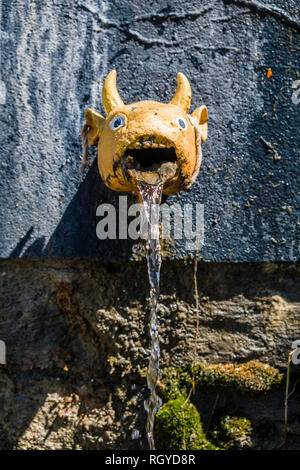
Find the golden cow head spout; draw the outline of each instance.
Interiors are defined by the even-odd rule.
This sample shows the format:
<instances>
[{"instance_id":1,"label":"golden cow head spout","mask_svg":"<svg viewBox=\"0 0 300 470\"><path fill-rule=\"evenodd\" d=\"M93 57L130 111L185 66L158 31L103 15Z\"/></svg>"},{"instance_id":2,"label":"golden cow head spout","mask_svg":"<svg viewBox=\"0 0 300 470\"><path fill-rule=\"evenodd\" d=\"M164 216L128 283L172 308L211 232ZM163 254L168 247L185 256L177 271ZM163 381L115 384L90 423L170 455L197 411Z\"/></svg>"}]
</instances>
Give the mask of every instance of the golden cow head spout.
<instances>
[{"instance_id":1,"label":"golden cow head spout","mask_svg":"<svg viewBox=\"0 0 300 470\"><path fill-rule=\"evenodd\" d=\"M191 88L188 80L184 74L178 73L177 89L170 103L166 104L154 101L143 101L127 105L122 100L117 90L116 83L116 71L112 70L105 80L102 92L102 98L107 117L105 118L91 109L87 109L85 116L86 123L82 131L83 143L90 146L98 144L98 165L100 174L107 187L117 191L137 192L137 179L150 183L163 182L163 193L169 195L174 194L183 189L188 189L194 182L198 174L202 157L201 144L207 137L207 109L204 105L199 107L190 115L188 114L191 98ZM88 162L86 151L85 161Z\"/></svg>"}]
</instances>

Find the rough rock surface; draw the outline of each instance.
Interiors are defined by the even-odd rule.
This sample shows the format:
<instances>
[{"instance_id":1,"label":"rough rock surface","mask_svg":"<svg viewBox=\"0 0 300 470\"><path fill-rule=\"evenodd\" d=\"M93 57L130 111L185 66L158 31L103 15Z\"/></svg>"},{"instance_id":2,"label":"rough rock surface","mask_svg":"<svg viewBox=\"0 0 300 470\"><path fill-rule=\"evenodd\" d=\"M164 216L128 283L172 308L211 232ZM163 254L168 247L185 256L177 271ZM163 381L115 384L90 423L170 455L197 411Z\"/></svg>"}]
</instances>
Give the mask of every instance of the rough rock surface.
<instances>
[{"instance_id":1,"label":"rough rock surface","mask_svg":"<svg viewBox=\"0 0 300 470\"><path fill-rule=\"evenodd\" d=\"M142 403L147 395L145 372L148 360L149 289L145 261L133 261L130 241L99 241L96 236L96 207L103 202L117 204L118 196L104 187L95 165L83 174L78 171L81 157L80 131L87 106L104 113L100 103L102 81L111 69L118 69L118 89L126 102L144 99L170 100L175 88L177 71L184 71L191 81L193 97L191 110L206 103L209 113L209 137L203 148L204 157L198 180L190 192L179 195L178 203L197 202L205 205L205 243L199 256L214 263L198 263L198 281L201 309L197 358L210 363L243 362L253 359L271 364L284 372L293 340L300 339L299 268L290 262L299 259L299 124L299 92L300 22L298 0L207 0L175 0L164 4L159 0L120 1L96 0L2 0L0 19L0 198L0 255L3 259L0 264L0 340L7 344L7 365L0 365L0 448L5 449L123 449L148 448L144 437L145 415ZM160 304L161 366L189 365L193 359L196 317L193 284L193 264L182 240L164 246ZM252 423L251 448L299 448L299 382L289 400L288 428L283 427L284 386L262 397L220 396L215 411L239 408ZM194 399L206 429L217 397L197 391ZM299 366L291 365L291 391L299 375ZM272 262L284 260L288 264L237 264L245 261ZM130 438L135 428L141 433L139 439Z\"/></svg>"},{"instance_id":2,"label":"rough rock surface","mask_svg":"<svg viewBox=\"0 0 300 470\"><path fill-rule=\"evenodd\" d=\"M116 202L116 196L105 189L94 166L88 173L82 174L78 171L81 152L80 133L85 109L90 106L103 113L100 102L101 88L106 75L113 67L118 70L119 91L126 102L148 99L169 101L174 94L177 70L185 72L191 81L193 97L191 110L204 103L209 110L209 138L203 147L204 159L198 180L191 191L180 196L181 205L192 200L205 205L205 244L200 254L204 260L263 261L297 260L299 256L299 166L294 165L299 157L299 56L300 9L298 0L261 2L254 0L210 0L202 3L197 0L175 0L167 5L158 0L122 1L74 0L46 2L42 0L2 0L1 37L0 164L1 196L0 218L2 226L0 234L0 257L73 257L92 256L112 258L128 257L131 253L130 243L99 242L96 236L96 207L102 202ZM187 255L184 242L179 241L172 247L170 255L181 258ZM267 78L267 69L272 68L272 77Z\"/></svg>"},{"instance_id":3,"label":"rough rock surface","mask_svg":"<svg viewBox=\"0 0 300 470\"><path fill-rule=\"evenodd\" d=\"M0 400L2 404L0 414L0 448L44 449L82 448L86 449L109 448L148 448L144 438L145 415L143 401L147 395L145 371L148 361L149 290L145 262L107 263L93 261L42 261L17 260L1 262L0 338L7 344L7 364L0 367ZM285 373L288 355L294 340L299 339L300 326L299 269L294 265L256 265L212 264L198 263L198 283L201 307L197 358L208 363L242 362L257 360L273 365ZM164 262L162 269L160 313L161 353L161 367L191 364L193 357L196 317L193 284L193 264L181 262ZM253 445L257 448L275 447L283 443L284 383L280 389L259 397L220 395L219 402L220 409L227 405L233 410L239 408L254 426ZM289 401L289 432L284 448L299 448L299 383ZM195 399L206 424L214 404L214 395L201 392ZM291 391L300 372L298 366L292 364ZM132 441L131 436L134 429L140 430L140 438Z\"/></svg>"}]
</instances>

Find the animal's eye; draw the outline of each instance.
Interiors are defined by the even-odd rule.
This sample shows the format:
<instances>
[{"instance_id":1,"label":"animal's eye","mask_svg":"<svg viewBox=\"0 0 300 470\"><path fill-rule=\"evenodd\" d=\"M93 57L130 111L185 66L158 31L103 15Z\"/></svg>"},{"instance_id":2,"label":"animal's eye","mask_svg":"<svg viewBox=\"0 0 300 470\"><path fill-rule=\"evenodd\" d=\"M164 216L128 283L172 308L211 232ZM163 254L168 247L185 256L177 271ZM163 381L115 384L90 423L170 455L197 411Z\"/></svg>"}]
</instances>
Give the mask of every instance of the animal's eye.
<instances>
[{"instance_id":1,"label":"animal's eye","mask_svg":"<svg viewBox=\"0 0 300 470\"><path fill-rule=\"evenodd\" d=\"M186 120L182 117L179 117L177 120L178 123L181 128L185 130L187 129L187 124Z\"/></svg>"},{"instance_id":2,"label":"animal's eye","mask_svg":"<svg viewBox=\"0 0 300 470\"><path fill-rule=\"evenodd\" d=\"M124 126L125 124L125 117L121 115L119 115L112 119L111 123L110 121L110 126L112 130L116 130Z\"/></svg>"}]
</instances>

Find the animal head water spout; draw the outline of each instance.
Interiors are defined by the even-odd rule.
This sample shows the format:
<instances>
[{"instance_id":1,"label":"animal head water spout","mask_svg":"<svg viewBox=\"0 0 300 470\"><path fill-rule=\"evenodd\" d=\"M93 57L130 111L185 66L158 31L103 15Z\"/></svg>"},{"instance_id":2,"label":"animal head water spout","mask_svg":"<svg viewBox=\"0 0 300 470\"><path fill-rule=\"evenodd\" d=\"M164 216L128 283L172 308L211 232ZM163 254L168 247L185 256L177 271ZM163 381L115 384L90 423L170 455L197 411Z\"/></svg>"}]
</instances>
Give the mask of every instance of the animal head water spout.
<instances>
[{"instance_id":1,"label":"animal head water spout","mask_svg":"<svg viewBox=\"0 0 300 470\"><path fill-rule=\"evenodd\" d=\"M106 78L103 86L102 95L103 104L107 115L106 118L89 108L85 114L86 123L83 128L82 133L84 147L98 145L98 165L100 174L105 184L110 188L117 191L137 192L137 180L155 184L158 180L163 182L163 192L168 195L174 194L183 189L188 189L194 182L198 174L202 157L201 144L207 137L207 108L203 105L198 108L190 115L188 114L191 98L191 88L187 78L183 73L178 73L177 80L177 89L171 101L167 104L154 101L142 101L127 105L122 101L116 86L116 71L112 70ZM87 151L84 159L88 162Z\"/></svg>"}]
</instances>

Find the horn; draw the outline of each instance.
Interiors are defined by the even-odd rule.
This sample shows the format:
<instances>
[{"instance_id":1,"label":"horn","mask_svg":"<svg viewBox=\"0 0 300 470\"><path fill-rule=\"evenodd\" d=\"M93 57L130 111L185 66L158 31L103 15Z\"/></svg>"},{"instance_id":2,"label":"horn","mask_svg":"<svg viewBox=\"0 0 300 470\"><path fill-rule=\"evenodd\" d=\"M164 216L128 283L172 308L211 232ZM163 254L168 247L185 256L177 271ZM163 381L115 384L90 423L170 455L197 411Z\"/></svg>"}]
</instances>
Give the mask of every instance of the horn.
<instances>
[{"instance_id":1,"label":"horn","mask_svg":"<svg viewBox=\"0 0 300 470\"><path fill-rule=\"evenodd\" d=\"M191 101L191 89L189 81L186 76L182 73L179 72L177 75L177 88L175 93L170 103L171 104L175 105L181 108L185 111L187 112L189 110Z\"/></svg>"},{"instance_id":2,"label":"horn","mask_svg":"<svg viewBox=\"0 0 300 470\"><path fill-rule=\"evenodd\" d=\"M124 103L119 94L117 89L116 82L116 78L117 74L116 70L112 70L105 79L102 90L102 100L107 116L115 107L119 106L124 105Z\"/></svg>"}]
</instances>

